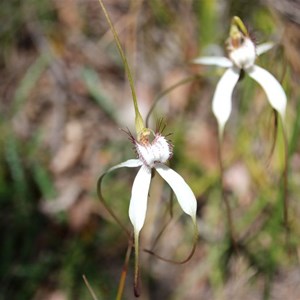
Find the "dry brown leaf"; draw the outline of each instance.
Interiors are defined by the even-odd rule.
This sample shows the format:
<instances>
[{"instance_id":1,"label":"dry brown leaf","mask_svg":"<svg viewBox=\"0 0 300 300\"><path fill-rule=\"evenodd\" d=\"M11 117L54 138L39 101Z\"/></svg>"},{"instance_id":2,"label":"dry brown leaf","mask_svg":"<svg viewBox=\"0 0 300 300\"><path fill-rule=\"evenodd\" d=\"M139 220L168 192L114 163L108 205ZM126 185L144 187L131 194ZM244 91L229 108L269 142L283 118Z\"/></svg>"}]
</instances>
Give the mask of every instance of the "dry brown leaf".
<instances>
[{"instance_id":1,"label":"dry brown leaf","mask_svg":"<svg viewBox=\"0 0 300 300\"><path fill-rule=\"evenodd\" d=\"M197 121L190 125L187 134L186 142L187 140L187 146L186 150L189 157L196 161L199 161L199 164L210 170L214 170L218 168L219 162L218 164L217 143L217 139L213 129L203 122L196 120Z\"/></svg>"},{"instance_id":2,"label":"dry brown leaf","mask_svg":"<svg viewBox=\"0 0 300 300\"><path fill-rule=\"evenodd\" d=\"M225 188L227 188L233 191L233 193L237 195L239 203L243 205L247 205L250 204L251 200L251 180L249 172L246 167L242 162L238 162L226 169L224 176L224 182Z\"/></svg>"},{"instance_id":3,"label":"dry brown leaf","mask_svg":"<svg viewBox=\"0 0 300 300\"><path fill-rule=\"evenodd\" d=\"M49 215L55 214L61 211L65 211L67 210L76 202L82 191L82 188L80 184L74 179L73 180L69 180L63 184L61 185L59 195L57 198L50 200L48 199L42 202L40 206L42 211L47 214L51 214Z\"/></svg>"},{"instance_id":4,"label":"dry brown leaf","mask_svg":"<svg viewBox=\"0 0 300 300\"><path fill-rule=\"evenodd\" d=\"M81 155L83 147L83 131L82 126L79 122L75 121L71 121L66 125L65 134L65 142L54 157L50 165L51 169L55 174L59 174L65 171L74 166L74 165L79 159Z\"/></svg>"},{"instance_id":5,"label":"dry brown leaf","mask_svg":"<svg viewBox=\"0 0 300 300\"><path fill-rule=\"evenodd\" d=\"M87 196L84 196L72 206L69 211L69 217L68 219L70 227L75 231L79 231L88 224L89 220L90 220L91 214L97 210L97 205L96 201Z\"/></svg>"},{"instance_id":6,"label":"dry brown leaf","mask_svg":"<svg viewBox=\"0 0 300 300\"><path fill-rule=\"evenodd\" d=\"M169 93L168 92L167 98L168 96L168 102L172 111L183 111L187 104L188 104L189 98L189 91L192 83L191 82L179 86L177 87ZM167 89L188 77L188 75L182 69L176 68L177 69L173 69L165 75L163 85L163 90Z\"/></svg>"},{"instance_id":7,"label":"dry brown leaf","mask_svg":"<svg viewBox=\"0 0 300 300\"><path fill-rule=\"evenodd\" d=\"M36 294L34 298L34 300L66 300L68 299L67 295L63 291L57 290L53 291L45 290L39 290Z\"/></svg>"}]
</instances>

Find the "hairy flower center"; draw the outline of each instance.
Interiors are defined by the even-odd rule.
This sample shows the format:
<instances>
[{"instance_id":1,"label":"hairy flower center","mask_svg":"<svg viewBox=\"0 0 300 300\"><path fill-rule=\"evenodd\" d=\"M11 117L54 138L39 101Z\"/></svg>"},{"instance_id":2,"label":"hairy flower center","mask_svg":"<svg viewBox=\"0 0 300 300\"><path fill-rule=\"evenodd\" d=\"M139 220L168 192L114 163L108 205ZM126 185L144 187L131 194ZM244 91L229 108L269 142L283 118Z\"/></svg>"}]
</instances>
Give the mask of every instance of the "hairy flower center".
<instances>
[{"instance_id":1,"label":"hairy flower center","mask_svg":"<svg viewBox=\"0 0 300 300\"><path fill-rule=\"evenodd\" d=\"M163 163L167 161L172 155L172 145L167 141L165 137L161 136L160 134L156 134L154 139L151 143L149 142L145 142L141 143L137 142L135 144L136 150L140 160L142 160L144 164L150 167L153 167L157 162Z\"/></svg>"},{"instance_id":2,"label":"hairy flower center","mask_svg":"<svg viewBox=\"0 0 300 300\"><path fill-rule=\"evenodd\" d=\"M255 46L251 39L248 37L241 37L238 39L239 40L230 38L228 42L227 48L229 57L235 66L236 66L240 69L247 69L253 66L256 58L256 51Z\"/></svg>"}]
</instances>

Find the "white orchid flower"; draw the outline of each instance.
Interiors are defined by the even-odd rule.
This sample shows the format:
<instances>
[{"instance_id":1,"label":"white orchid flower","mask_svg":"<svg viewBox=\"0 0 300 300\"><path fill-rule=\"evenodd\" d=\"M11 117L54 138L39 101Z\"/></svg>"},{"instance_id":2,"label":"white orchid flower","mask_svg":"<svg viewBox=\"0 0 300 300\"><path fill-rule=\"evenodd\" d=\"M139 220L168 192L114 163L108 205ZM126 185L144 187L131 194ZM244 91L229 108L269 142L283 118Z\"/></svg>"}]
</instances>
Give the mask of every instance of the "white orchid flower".
<instances>
[{"instance_id":1,"label":"white orchid flower","mask_svg":"<svg viewBox=\"0 0 300 300\"><path fill-rule=\"evenodd\" d=\"M261 85L266 94L271 105L280 115L283 121L285 114L287 100L286 95L282 87L272 74L255 64L256 57L271 49L273 45L272 43L267 43L259 45L256 47L254 42L251 39L246 28L240 18L234 17L232 20L230 31L230 35L227 41L227 47L228 57L199 57L192 62L204 65L214 65L226 68L228 68L218 82L213 98L212 107L213 112L218 122L220 132L222 132L231 112L232 102L231 104L233 90L239 79L242 70Z\"/></svg>"},{"instance_id":2,"label":"white orchid flower","mask_svg":"<svg viewBox=\"0 0 300 300\"><path fill-rule=\"evenodd\" d=\"M196 219L197 201L191 189L180 175L165 164L171 157L173 148L171 143L159 132L154 133L154 132L146 128L139 134L137 140L129 133L130 138L135 148L138 158L136 159L130 159L111 168L98 179L97 190L99 198L104 204L101 189L101 183L104 176L111 171L124 167L132 168L139 167L140 168L134 180L131 193L131 197L129 207L129 217L134 229L135 257L135 266L134 287L135 295L139 295L139 235L145 221L146 216L148 196L152 174L154 168L160 175L171 187L178 200L179 204L185 213L191 216L195 229L195 238L194 245L191 256L195 249L197 237L196 230ZM106 206L108 210L120 226L124 227L112 211ZM153 139L149 140L151 135L153 135Z\"/></svg>"},{"instance_id":3,"label":"white orchid flower","mask_svg":"<svg viewBox=\"0 0 300 300\"><path fill-rule=\"evenodd\" d=\"M134 228L135 235L139 233L144 224L147 210L147 202L151 179L151 170L155 169L160 175L171 187L178 200L179 204L185 213L191 216L194 224L196 220L196 212L197 204L196 199L191 189L179 174L164 164L169 160L172 155L172 144L163 136L159 133L152 133L148 132L154 135L152 143L150 142L148 134L138 141L130 134L130 138L134 145L138 158L136 159L130 159L109 169L108 172L124 167L132 168L136 167L140 167L140 168L134 180L132 188L129 209L129 217Z\"/></svg>"}]
</instances>

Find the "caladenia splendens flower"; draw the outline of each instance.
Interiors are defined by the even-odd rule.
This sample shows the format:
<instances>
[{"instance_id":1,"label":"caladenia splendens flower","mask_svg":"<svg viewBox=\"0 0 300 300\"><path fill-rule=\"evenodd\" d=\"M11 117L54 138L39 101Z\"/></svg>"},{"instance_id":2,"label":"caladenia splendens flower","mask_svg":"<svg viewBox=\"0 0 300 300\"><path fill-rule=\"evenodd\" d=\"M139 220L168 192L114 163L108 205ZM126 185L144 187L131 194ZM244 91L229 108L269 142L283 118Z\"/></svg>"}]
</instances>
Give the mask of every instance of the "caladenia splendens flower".
<instances>
[{"instance_id":1,"label":"caladenia splendens flower","mask_svg":"<svg viewBox=\"0 0 300 300\"><path fill-rule=\"evenodd\" d=\"M173 146L169 140L158 130L155 132L149 129L145 128L135 139L131 133L128 133L137 155L137 159L130 159L117 165L112 167L99 178L98 183L98 194L100 199L103 199L101 192L101 183L103 176L110 172L123 167L132 168L140 167L135 178L132 186L131 197L129 207L129 217L134 229L135 253L135 291L138 285L139 235L145 221L146 216L148 196L151 182L152 172L154 170L167 182L173 191L183 211L191 217L195 228L195 238L197 233L196 224L196 219L197 201L191 189L185 181L180 175L165 164L173 156ZM114 216L113 212L110 213Z\"/></svg>"},{"instance_id":2,"label":"caladenia splendens flower","mask_svg":"<svg viewBox=\"0 0 300 300\"><path fill-rule=\"evenodd\" d=\"M212 107L213 112L218 122L221 135L231 112L232 102L231 104L233 90L239 79L242 71L244 71L252 78L259 83L264 90L271 105L280 115L283 121L285 116L286 104L287 101L285 93L282 87L272 74L255 64L256 57L272 48L272 43L267 43L256 46L252 40L243 22L237 17L233 17L231 25L229 37L226 43L228 57L202 57L196 58L193 62L197 64L208 65L214 65L226 68L228 68L218 82L213 98Z\"/></svg>"},{"instance_id":3,"label":"caladenia splendens flower","mask_svg":"<svg viewBox=\"0 0 300 300\"><path fill-rule=\"evenodd\" d=\"M165 164L172 156L173 152L173 147L169 140L159 132L154 132L150 130L146 130L138 141L130 134L130 139L134 145L138 158L136 159L130 159L109 169L108 172L124 167L132 168L136 167L140 167L133 183L129 208L129 217L134 228L136 234L140 232L144 224L147 207L147 202L151 179L151 171L154 169L170 186L174 192L178 200L179 204L185 213L191 216L193 221L196 222L196 200L192 191L185 181L180 175Z\"/></svg>"}]
</instances>

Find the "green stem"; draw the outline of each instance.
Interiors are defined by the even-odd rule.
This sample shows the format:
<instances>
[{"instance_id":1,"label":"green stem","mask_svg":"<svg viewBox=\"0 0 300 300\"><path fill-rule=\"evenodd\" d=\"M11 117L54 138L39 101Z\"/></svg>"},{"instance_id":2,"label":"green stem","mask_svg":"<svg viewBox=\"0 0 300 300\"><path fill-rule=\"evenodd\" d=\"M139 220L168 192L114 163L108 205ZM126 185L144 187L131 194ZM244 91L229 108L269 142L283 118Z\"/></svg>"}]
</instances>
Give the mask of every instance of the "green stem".
<instances>
[{"instance_id":1,"label":"green stem","mask_svg":"<svg viewBox=\"0 0 300 300\"><path fill-rule=\"evenodd\" d=\"M289 233L289 221L288 208L289 204L288 197L288 158L289 154L288 149L288 143L285 128L283 121L282 119L281 121L282 128L282 132L284 143L284 161L283 180L283 195L284 215L284 224L287 234Z\"/></svg>"},{"instance_id":2,"label":"green stem","mask_svg":"<svg viewBox=\"0 0 300 300\"><path fill-rule=\"evenodd\" d=\"M85 275L82 276L85 283L93 299L94 300L98 300L97 296L96 295L88 281Z\"/></svg>"},{"instance_id":3,"label":"green stem","mask_svg":"<svg viewBox=\"0 0 300 300\"><path fill-rule=\"evenodd\" d=\"M125 55L122 49L120 41L117 33L112 22L108 13L104 5L102 0L99 0L100 5L104 13L106 19L109 25L114 37L118 50L125 68L126 73L127 75L131 90L135 113L135 118L136 130L138 134L144 129L144 125L143 120L139 111L138 106L137 98L134 86L134 81Z\"/></svg>"},{"instance_id":4,"label":"green stem","mask_svg":"<svg viewBox=\"0 0 300 300\"><path fill-rule=\"evenodd\" d=\"M221 193L222 199L225 205L226 214L227 218L228 228L231 241L232 242L235 247L236 245L236 241L235 239L233 226L232 215L229 201L228 200L224 187L224 168L222 154L223 131L223 128L219 128L218 150L219 169L220 171L220 179Z\"/></svg>"},{"instance_id":5,"label":"green stem","mask_svg":"<svg viewBox=\"0 0 300 300\"><path fill-rule=\"evenodd\" d=\"M291 156L296 150L298 142L300 131L300 96L297 102L296 111L295 116L296 114L296 119L293 126L293 132L292 132L290 141L289 146L289 155Z\"/></svg>"},{"instance_id":6,"label":"green stem","mask_svg":"<svg viewBox=\"0 0 300 300\"><path fill-rule=\"evenodd\" d=\"M112 210L107 204L104 199L103 195L102 194L102 181L104 177L107 173L108 172L104 172L99 178L97 182L97 192L98 198L103 205L109 213L113 218L119 225L129 237L130 235L130 233L126 227L115 214Z\"/></svg>"},{"instance_id":7,"label":"green stem","mask_svg":"<svg viewBox=\"0 0 300 300\"><path fill-rule=\"evenodd\" d=\"M128 246L126 254L122 272L120 279L116 300L121 300L123 294L127 273L129 261L132 250L133 244L133 237L132 234L129 238L128 242Z\"/></svg>"},{"instance_id":8,"label":"green stem","mask_svg":"<svg viewBox=\"0 0 300 300\"><path fill-rule=\"evenodd\" d=\"M134 280L134 293L136 297L139 297L141 293L140 288L140 283L139 266L139 231L136 231L135 229L134 236L135 254L135 263Z\"/></svg>"}]
</instances>

